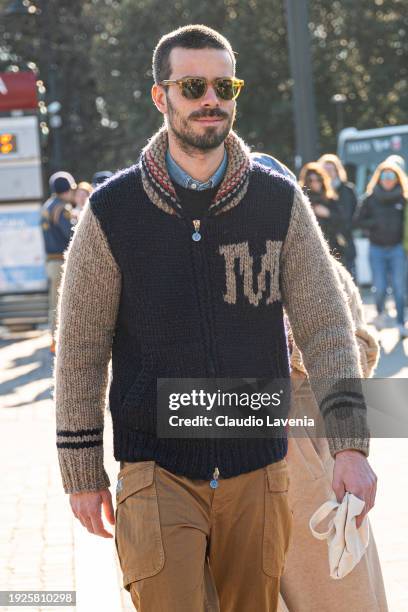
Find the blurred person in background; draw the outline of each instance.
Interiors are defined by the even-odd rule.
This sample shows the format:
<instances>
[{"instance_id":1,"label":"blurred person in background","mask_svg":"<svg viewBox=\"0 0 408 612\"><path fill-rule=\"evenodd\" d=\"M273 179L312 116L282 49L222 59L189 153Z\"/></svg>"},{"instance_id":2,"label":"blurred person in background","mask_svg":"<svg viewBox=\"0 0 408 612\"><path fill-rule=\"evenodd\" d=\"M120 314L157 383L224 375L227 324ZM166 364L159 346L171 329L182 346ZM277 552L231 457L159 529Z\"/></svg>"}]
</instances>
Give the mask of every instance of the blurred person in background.
<instances>
[{"instance_id":1,"label":"blurred person in background","mask_svg":"<svg viewBox=\"0 0 408 612\"><path fill-rule=\"evenodd\" d=\"M346 170L338 156L333 154L324 154L318 161L323 167L329 175L331 180L331 185L337 195L339 209L343 216L342 233L347 243L344 249L342 262L350 273L355 277L355 266L356 250L353 239L352 232L353 219L357 206L357 198L354 185L348 181Z\"/></svg>"},{"instance_id":2,"label":"blurred person in background","mask_svg":"<svg viewBox=\"0 0 408 612\"><path fill-rule=\"evenodd\" d=\"M338 206L338 197L331 184L330 176L318 162L312 162L304 165L300 173L299 183L301 187L307 194L318 222L329 245L330 251L336 258L344 256L345 248L347 244L343 231L344 220Z\"/></svg>"},{"instance_id":3,"label":"blurred person in background","mask_svg":"<svg viewBox=\"0 0 408 612\"><path fill-rule=\"evenodd\" d=\"M386 158L385 162L395 164L400 167L405 174L407 170L406 167L405 159L401 156L400 155L392 154Z\"/></svg>"},{"instance_id":4,"label":"blurred person in background","mask_svg":"<svg viewBox=\"0 0 408 612\"><path fill-rule=\"evenodd\" d=\"M108 170L104 171L99 171L94 174L92 178L92 187L95 188L99 185L102 184L112 176L114 176L112 172Z\"/></svg>"},{"instance_id":5,"label":"blurred person in background","mask_svg":"<svg viewBox=\"0 0 408 612\"><path fill-rule=\"evenodd\" d=\"M287 458L290 480L289 503L293 513L293 530L292 541L281 582L279 612L308 612L315 611L348 612L352 610L366 610L372 612L387 612L388 608L379 557L371 526L367 551L351 573L341 580L334 580L329 576L328 548L312 536L309 526L310 518L319 506L333 497L333 489L336 493L334 461L330 454L327 437L315 437L305 429L303 433L289 437ZM355 334L359 350L360 361L364 377L372 377L379 360L379 344L366 324L362 302L358 288L346 268L339 262L334 260L335 269L346 298L355 327ZM319 409L309 385L305 384L309 377L301 353L295 343L288 318L287 327L290 352L292 395L291 417L295 418L306 415L317 422L319 418Z\"/></svg>"},{"instance_id":6,"label":"blurred person in background","mask_svg":"<svg viewBox=\"0 0 408 612\"><path fill-rule=\"evenodd\" d=\"M365 196L362 200L356 213L355 226L361 228L366 232L370 242L370 263L376 300L377 316L374 323L378 330L384 329L387 319L385 307L388 279L391 281L397 313L397 322L400 338L408 338L408 331L405 325L406 255L403 242L404 238L404 227L408 195L408 180L407 176L398 164L386 160L378 165L367 187Z\"/></svg>"},{"instance_id":7,"label":"blurred person in background","mask_svg":"<svg viewBox=\"0 0 408 612\"><path fill-rule=\"evenodd\" d=\"M75 193L77 186L72 175L67 172L61 171L53 174L49 180L51 195L43 205L41 212L41 223L44 239L46 255L46 269L48 280L49 301L48 322L52 338L50 349L51 353L55 353L56 310L58 293L62 273L63 255L70 241L72 228L75 221L72 213Z\"/></svg>"},{"instance_id":8,"label":"blurred person in background","mask_svg":"<svg viewBox=\"0 0 408 612\"><path fill-rule=\"evenodd\" d=\"M306 431L302 437L289 437L287 459L291 485L289 489L289 501L293 514L293 530L292 541L281 582L278 612L305 612L330 609L334 612L348 612L358 599L360 608L376 612L387 612L388 608L379 558L373 534L370 525L370 539L367 552L346 580L336 581L330 577L328 570L328 549L312 536L309 527L309 519L318 507L333 496L334 461L330 454L327 438L311 438ZM347 269L334 258L333 262L341 285L345 293L353 320L363 374L367 378L373 376L379 357L379 345L366 324L362 302L359 291ZM301 353L295 343L289 321L286 317L290 353L291 375L293 394L292 412L299 408L303 417L305 413L304 392L304 382L308 377ZM265 154L253 153L252 158L284 175L291 172L277 160ZM306 392L308 396L307 405L313 413L307 415L319 419L319 410L309 386ZM299 415L291 413L293 418Z\"/></svg>"},{"instance_id":9,"label":"blurred person in background","mask_svg":"<svg viewBox=\"0 0 408 612\"><path fill-rule=\"evenodd\" d=\"M85 181L81 181L78 185L74 195L74 199L75 207L72 212L74 217L78 219L88 199L93 192L93 188L91 184Z\"/></svg>"},{"instance_id":10,"label":"blurred person in background","mask_svg":"<svg viewBox=\"0 0 408 612\"><path fill-rule=\"evenodd\" d=\"M405 159L399 155L394 154L387 157L385 161L389 163L393 163L399 166L405 174L407 170ZM405 207L404 223L403 240L403 244L405 252L408 253L408 207ZM406 280L405 303L408 307L408 265L406 265Z\"/></svg>"}]
</instances>

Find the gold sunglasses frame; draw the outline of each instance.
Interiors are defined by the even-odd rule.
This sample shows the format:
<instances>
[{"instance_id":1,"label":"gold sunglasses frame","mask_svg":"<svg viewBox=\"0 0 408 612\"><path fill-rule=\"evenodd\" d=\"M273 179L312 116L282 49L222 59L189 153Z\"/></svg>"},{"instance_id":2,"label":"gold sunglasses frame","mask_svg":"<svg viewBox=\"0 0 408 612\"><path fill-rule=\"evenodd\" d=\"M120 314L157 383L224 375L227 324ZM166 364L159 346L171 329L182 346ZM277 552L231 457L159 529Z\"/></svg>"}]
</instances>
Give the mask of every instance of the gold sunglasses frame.
<instances>
[{"instance_id":1,"label":"gold sunglasses frame","mask_svg":"<svg viewBox=\"0 0 408 612\"><path fill-rule=\"evenodd\" d=\"M235 77L219 77L210 81L204 77L194 76L187 76L180 79L172 80L164 80L158 83L158 84L162 86L166 86L176 84L179 88L182 94L182 86L185 80L197 78L198 79L202 79L205 81L206 85L205 89L202 95L197 98L189 98L186 96L182 96L187 99L192 100L197 100L203 97L206 93L210 84L212 85L216 94L219 99L226 101L230 101L218 95L214 85L219 81L227 79L231 79L233 82L233 86L238 87L237 94L230 100L236 100L240 93L242 88L245 83L243 79L239 79Z\"/></svg>"}]
</instances>

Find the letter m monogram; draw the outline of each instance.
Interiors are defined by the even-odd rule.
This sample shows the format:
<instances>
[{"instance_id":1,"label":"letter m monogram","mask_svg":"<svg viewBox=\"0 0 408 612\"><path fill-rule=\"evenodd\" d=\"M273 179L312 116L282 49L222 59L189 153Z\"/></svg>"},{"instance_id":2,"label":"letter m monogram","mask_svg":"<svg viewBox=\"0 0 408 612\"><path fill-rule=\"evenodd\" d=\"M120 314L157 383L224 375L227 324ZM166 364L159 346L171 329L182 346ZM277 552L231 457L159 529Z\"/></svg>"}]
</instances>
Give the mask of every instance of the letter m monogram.
<instances>
[{"instance_id":1,"label":"letter m monogram","mask_svg":"<svg viewBox=\"0 0 408 612\"><path fill-rule=\"evenodd\" d=\"M235 244L223 245L219 247L219 253L225 257L226 291L223 297L226 302L230 304L236 304L237 298L237 281L236 262L238 259L239 265L239 274L243 280L243 291L245 296L252 305L258 306L263 296L267 294L266 300L266 304L270 304L281 299L279 287L279 263L282 241L272 241L268 240L266 243L266 251L260 258L260 270L257 275L256 282L256 288L254 288L254 259L250 254L248 242ZM267 286L267 276L269 276L269 289Z\"/></svg>"}]
</instances>

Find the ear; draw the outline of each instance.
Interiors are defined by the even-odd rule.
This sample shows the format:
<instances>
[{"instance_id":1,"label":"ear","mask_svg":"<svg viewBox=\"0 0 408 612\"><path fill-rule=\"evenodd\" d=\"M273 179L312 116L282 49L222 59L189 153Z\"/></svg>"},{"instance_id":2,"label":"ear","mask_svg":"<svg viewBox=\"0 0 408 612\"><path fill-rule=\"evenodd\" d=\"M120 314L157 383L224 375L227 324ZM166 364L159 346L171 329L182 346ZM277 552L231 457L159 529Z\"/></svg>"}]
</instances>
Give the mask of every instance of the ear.
<instances>
[{"instance_id":1,"label":"ear","mask_svg":"<svg viewBox=\"0 0 408 612\"><path fill-rule=\"evenodd\" d=\"M163 114L167 114L167 100L165 91L164 87L157 84L153 84L151 91L152 98L155 105L158 110Z\"/></svg>"}]
</instances>

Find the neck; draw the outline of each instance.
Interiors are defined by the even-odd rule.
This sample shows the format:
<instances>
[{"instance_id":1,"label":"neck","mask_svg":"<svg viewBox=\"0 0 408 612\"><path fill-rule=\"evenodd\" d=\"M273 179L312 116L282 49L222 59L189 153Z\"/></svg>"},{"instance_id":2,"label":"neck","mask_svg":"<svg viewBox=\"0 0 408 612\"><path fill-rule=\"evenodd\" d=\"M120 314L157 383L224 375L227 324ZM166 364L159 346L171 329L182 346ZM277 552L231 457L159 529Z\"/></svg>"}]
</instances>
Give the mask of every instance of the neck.
<instances>
[{"instance_id":1,"label":"neck","mask_svg":"<svg viewBox=\"0 0 408 612\"><path fill-rule=\"evenodd\" d=\"M216 148L204 151L190 147L186 150L183 149L174 134L169 130L168 134L169 150L170 154L176 163L190 176L198 181L203 182L207 181L216 171L223 159L225 149L223 142Z\"/></svg>"}]
</instances>

